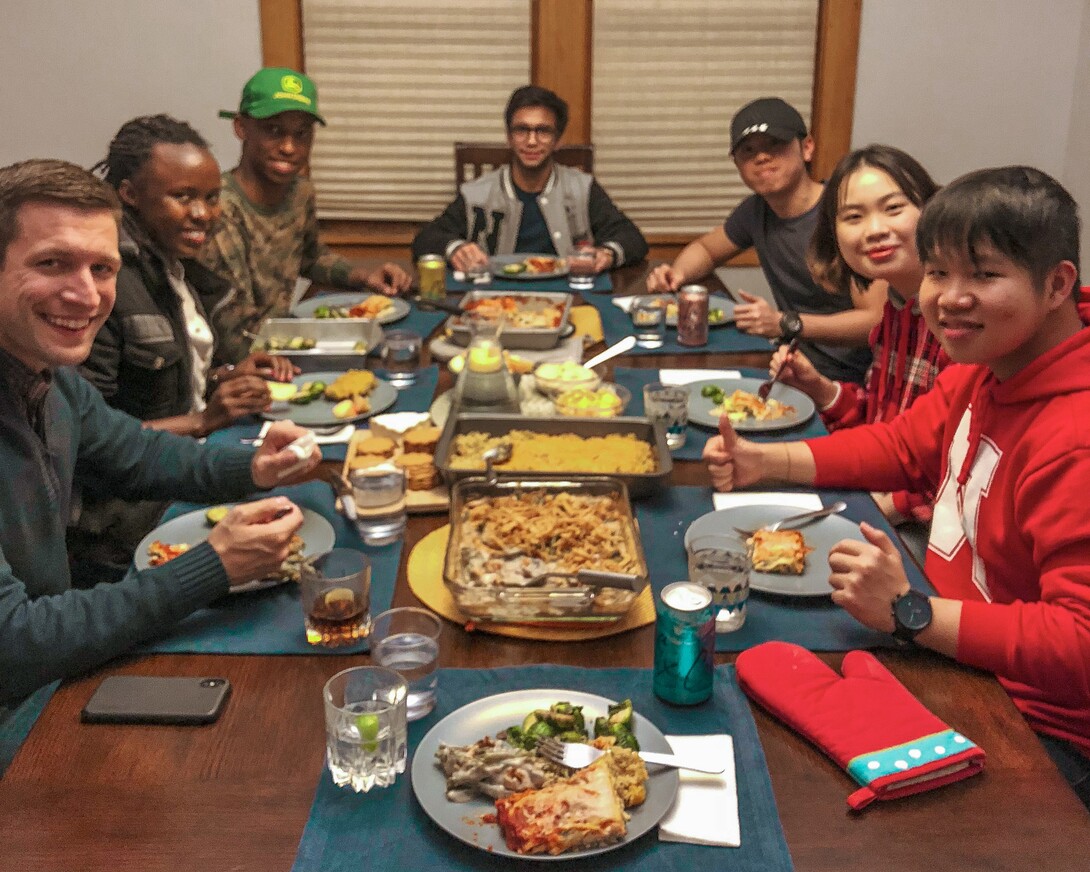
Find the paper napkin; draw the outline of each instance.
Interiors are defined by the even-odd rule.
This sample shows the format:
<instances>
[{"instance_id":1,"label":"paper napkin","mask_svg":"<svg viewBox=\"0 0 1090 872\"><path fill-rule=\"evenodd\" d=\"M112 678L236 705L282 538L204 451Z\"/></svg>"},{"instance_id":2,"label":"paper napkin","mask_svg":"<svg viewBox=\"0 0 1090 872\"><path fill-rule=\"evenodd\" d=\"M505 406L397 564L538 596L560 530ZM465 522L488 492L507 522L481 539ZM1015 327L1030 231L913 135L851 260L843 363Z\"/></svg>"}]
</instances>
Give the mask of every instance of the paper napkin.
<instances>
[{"instance_id":1,"label":"paper napkin","mask_svg":"<svg viewBox=\"0 0 1090 872\"><path fill-rule=\"evenodd\" d=\"M613 297L611 301L614 306L616 306L626 313L630 312L634 300L637 298L635 294L626 296Z\"/></svg>"},{"instance_id":2,"label":"paper napkin","mask_svg":"<svg viewBox=\"0 0 1090 872\"><path fill-rule=\"evenodd\" d=\"M819 495L815 493L783 492L761 492L740 491L734 492L713 494L713 503L716 510L752 505L780 505L796 507L803 511L822 509L823 504Z\"/></svg>"},{"instance_id":3,"label":"paper napkin","mask_svg":"<svg viewBox=\"0 0 1090 872\"><path fill-rule=\"evenodd\" d=\"M725 765L724 772L715 775L679 770L680 784L676 800L659 825L659 840L664 841L730 847L740 847L740 831L733 740L730 735L714 735L665 736L676 755L688 758L695 757L702 761Z\"/></svg>"},{"instance_id":4,"label":"paper napkin","mask_svg":"<svg viewBox=\"0 0 1090 872\"><path fill-rule=\"evenodd\" d=\"M736 370L681 369L662 369L659 374L661 383L672 385L685 385L697 381L720 378L727 379L736 379L741 378L741 373Z\"/></svg>"}]
</instances>

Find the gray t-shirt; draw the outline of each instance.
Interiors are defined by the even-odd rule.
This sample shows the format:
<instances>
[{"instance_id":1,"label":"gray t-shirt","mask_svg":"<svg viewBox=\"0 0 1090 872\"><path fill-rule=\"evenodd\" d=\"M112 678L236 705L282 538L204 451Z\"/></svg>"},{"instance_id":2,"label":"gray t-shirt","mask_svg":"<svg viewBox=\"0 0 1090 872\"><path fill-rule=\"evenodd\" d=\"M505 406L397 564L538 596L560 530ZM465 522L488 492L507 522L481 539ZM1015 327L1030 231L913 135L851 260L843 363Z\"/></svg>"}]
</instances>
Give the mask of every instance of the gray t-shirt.
<instances>
[{"instance_id":1,"label":"gray t-shirt","mask_svg":"<svg viewBox=\"0 0 1090 872\"><path fill-rule=\"evenodd\" d=\"M806 264L806 251L816 225L818 214L817 205L801 215L788 219L780 219L761 196L751 195L742 202L725 221L724 229L729 239L741 249L754 247L758 254L763 271L779 308L807 314L833 314L853 308L852 298L826 291L814 282ZM862 383L871 359L869 347L854 348L814 343L803 339L799 346L822 374L832 379Z\"/></svg>"}]
</instances>

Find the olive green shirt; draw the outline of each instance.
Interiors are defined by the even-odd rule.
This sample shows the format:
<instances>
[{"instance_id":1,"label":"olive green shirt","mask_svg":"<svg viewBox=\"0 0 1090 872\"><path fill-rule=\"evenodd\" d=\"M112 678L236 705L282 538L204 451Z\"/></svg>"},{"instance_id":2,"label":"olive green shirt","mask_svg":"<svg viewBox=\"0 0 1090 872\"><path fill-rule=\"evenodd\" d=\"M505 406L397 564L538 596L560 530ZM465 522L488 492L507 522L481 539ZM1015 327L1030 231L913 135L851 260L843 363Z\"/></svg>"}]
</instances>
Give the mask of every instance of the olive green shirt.
<instances>
[{"instance_id":1,"label":"olive green shirt","mask_svg":"<svg viewBox=\"0 0 1090 872\"><path fill-rule=\"evenodd\" d=\"M297 279L301 276L320 284L346 288L352 267L349 261L333 253L319 241L314 188L308 179L297 177L281 204L270 209L253 202L243 193L233 173L224 172L221 198L222 216L199 256L202 263L231 283L233 290L213 314L219 345L216 355L224 360L237 363L250 352L251 341L242 331L256 333L265 318L287 316Z\"/></svg>"}]
</instances>

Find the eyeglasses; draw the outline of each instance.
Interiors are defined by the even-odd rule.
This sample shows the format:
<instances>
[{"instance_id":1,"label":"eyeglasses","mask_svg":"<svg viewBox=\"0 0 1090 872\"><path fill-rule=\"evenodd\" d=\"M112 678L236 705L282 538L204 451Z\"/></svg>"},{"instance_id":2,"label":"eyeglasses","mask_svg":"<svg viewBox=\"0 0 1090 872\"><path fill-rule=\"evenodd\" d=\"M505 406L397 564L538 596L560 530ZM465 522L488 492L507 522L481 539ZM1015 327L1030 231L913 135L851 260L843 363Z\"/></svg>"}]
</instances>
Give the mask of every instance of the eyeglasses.
<instances>
[{"instance_id":1,"label":"eyeglasses","mask_svg":"<svg viewBox=\"0 0 1090 872\"><path fill-rule=\"evenodd\" d=\"M512 136L518 139L528 139L532 134L541 140L551 140L556 137L557 131L555 127L544 125L537 126L519 125L515 125L510 128L510 132Z\"/></svg>"}]
</instances>

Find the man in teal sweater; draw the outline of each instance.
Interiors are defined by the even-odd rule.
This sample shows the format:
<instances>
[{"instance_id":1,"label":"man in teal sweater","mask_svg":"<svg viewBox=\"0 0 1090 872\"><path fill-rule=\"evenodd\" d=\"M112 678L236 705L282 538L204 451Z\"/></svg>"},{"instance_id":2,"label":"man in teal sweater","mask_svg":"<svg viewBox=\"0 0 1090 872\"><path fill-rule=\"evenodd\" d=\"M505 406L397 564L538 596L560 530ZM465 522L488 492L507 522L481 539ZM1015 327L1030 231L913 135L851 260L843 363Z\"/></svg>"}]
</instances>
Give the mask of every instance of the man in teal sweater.
<instances>
[{"instance_id":1,"label":"man in teal sweater","mask_svg":"<svg viewBox=\"0 0 1090 872\"><path fill-rule=\"evenodd\" d=\"M71 587L64 533L82 480L126 499L177 499L211 502L235 499L279 483L279 476L297 462L287 445L306 431L291 424L276 424L259 450L203 446L185 437L142 429L140 422L107 406L98 392L71 369L86 358L96 333L112 309L117 269L119 205L111 188L81 168L61 161L35 160L0 169L0 470L0 723L7 707L51 681L85 672L149 638L242 583L276 569L287 556L290 539L303 522L300 510L284 498L265 499L238 507L201 544L161 567L129 574L120 582L84 590ZM316 448L307 462L310 469L320 460Z\"/></svg>"}]
</instances>

